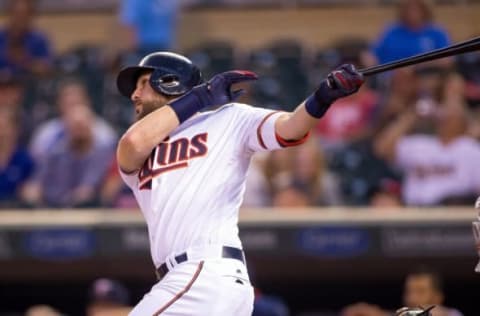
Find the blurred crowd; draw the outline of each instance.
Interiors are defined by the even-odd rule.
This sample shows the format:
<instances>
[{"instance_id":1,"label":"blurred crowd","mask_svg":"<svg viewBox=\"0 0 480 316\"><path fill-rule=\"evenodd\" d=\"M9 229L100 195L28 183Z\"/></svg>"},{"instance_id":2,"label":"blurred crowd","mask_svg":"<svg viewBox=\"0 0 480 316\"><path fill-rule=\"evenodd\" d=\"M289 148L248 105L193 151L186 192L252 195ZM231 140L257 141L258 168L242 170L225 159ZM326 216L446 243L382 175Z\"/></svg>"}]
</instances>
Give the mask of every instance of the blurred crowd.
<instances>
[{"instance_id":1,"label":"blurred crowd","mask_svg":"<svg viewBox=\"0 0 480 316\"><path fill-rule=\"evenodd\" d=\"M445 300L444 283L440 273L426 266L418 266L405 275L403 286L403 295L397 299L400 305L412 308L435 306L432 312L432 316L464 316L461 312L456 309L444 305ZM86 316L126 316L132 307L133 299L129 288L119 280L104 278L100 278L93 281L89 286L87 290L84 308ZM399 306L394 309L387 309L373 302L358 302L341 308L338 312L319 309L303 311L295 314L301 316L391 316ZM254 310L252 316L288 316L293 315L287 301L277 296L265 293L259 289L255 288ZM45 305L33 305L26 310L25 316L67 316L51 306Z\"/></svg>"},{"instance_id":2,"label":"blurred crowd","mask_svg":"<svg viewBox=\"0 0 480 316\"><path fill-rule=\"evenodd\" d=\"M440 60L371 77L358 93L335 103L311 134L308 143L299 147L256 156L251 165L244 203L244 207L370 206L385 209L398 206L429 206L470 204L480 192L480 169L475 165L480 159L480 54L472 53ZM175 28L179 8L176 1L122 1L118 19L124 34L121 47L115 54L107 54L101 46L82 45L61 54L52 50L54 39L35 27L36 2L32 0L7 1L7 20L0 30L0 202L1 208L52 208L91 207L136 208L134 199L119 177L115 159L116 141L133 120L133 106L116 92L115 79L119 69L128 64L137 63L144 54L157 50L175 49ZM326 74L342 63L353 63L360 68L394 60L445 46L451 43L448 33L434 17L434 9L426 0L402 0L396 8L397 16L374 42L359 38L341 38L326 48L317 49L307 48L295 39L280 39L250 51L242 51L227 41L210 41L180 52L191 58L202 70L205 78L226 70L240 68L254 70L261 78L247 88L248 93L241 101L251 105L291 111L312 91Z\"/></svg>"}]
</instances>

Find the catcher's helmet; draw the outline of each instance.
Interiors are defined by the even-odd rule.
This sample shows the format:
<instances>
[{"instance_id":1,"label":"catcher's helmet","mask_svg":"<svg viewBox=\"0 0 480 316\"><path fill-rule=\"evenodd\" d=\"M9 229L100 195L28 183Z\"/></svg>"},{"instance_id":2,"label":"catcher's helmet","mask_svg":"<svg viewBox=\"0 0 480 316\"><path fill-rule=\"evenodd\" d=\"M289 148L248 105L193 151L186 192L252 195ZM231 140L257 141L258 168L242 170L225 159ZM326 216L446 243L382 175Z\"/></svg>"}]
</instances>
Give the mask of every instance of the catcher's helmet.
<instances>
[{"instance_id":1,"label":"catcher's helmet","mask_svg":"<svg viewBox=\"0 0 480 316\"><path fill-rule=\"evenodd\" d=\"M138 66L127 67L120 71L117 78L117 87L121 94L129 98L135 90L138 78L145 71L152 71L149 82L153 89L159 93L170 96L175 96L183 94L191 89L195 86L201 83L201 74L198 68L187 58L181 55L170 52L155 52L144 57L140 62Z\"/></svg>"}]
</instances>

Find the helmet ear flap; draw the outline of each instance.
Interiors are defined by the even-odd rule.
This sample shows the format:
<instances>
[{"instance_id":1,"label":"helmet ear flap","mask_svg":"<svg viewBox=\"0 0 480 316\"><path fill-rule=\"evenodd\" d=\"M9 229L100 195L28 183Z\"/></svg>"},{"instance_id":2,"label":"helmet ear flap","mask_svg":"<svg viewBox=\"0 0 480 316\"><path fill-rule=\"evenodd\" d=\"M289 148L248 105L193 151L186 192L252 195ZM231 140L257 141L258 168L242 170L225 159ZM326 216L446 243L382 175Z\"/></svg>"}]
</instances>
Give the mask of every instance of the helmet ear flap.
<instances>
[{"instance_id":1,"label":"helmet ear flap","mask_svg":"<svg viewBox=\"0 0 480 316\"><path fill-rule=\"evenodd\" d=\"M163 94L170 95L181 94L179 93L172 93L172 91L177 91L180 87L181 84L179 76L175 74L165 74L165 72L160 69L155 69L152 73L150 77L149 82L152 88L157 92Z\"/></svg>"},{"instance_id":2,"label":"helmet ear flap","mask_svg":"<svg viewBox=\"0 0 480 316\"><path fill-rule=\"evenodd\" d=\"M195 86L200 84L204 82L202 74L200 70L196 65L192 65L192 75L191 79L192 81L192 85Z\"/></svg>"}]
</instances>

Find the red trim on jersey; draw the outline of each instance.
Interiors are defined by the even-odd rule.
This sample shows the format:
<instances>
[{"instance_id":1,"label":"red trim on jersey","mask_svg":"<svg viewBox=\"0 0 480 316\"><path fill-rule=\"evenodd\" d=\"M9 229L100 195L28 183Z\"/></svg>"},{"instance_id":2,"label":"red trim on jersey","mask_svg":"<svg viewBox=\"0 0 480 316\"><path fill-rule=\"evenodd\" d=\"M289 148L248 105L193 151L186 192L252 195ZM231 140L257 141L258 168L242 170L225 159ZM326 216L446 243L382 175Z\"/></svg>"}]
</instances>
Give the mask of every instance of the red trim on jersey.
<instances>
[{"instance_id":1,"label":"red trim on jersey","mask_svg":"<svg viewBox=\"0 0 480 316\"><path fill-rule=\"evenodd\" d=\"M150 171L152 172L146 177L142 178L140 182L139 181L139 186L143 186L154 178L159 175L166 172L177 169L184 168L188 167L188 162L182 162L177 164Z\"/></svg>"},{"instance_id":2,"label":"red trim on jersey","mask_svg":"<svg viewBox=\"0 0 480 316\"><path fill-rule=\"evenodd\" d=\"M128 172L124 170L124 169L119 166L118 165L118 170L119 170L126 175L133 175L137 173L139 173L137 172L141 169L136 169L136 170Z\"/></svg>"},{"instance_id":3,"label":"red trim on jersey","mask_svg":"<svg viewBox=\"0 0 480 316\"><path fill-rule=\"evenodd\" d=\"M272 112L265 116L264 118L259 125L257 129L257 137L258 141L262 148L267 149L268 149L265 144L262 137L261 133L261 129L263 125L266 121L269 118L274 114L278 113L280 111L274 111L276 112Z\"/></svg>"},{"instance_id":4,"label":"red trim on jersey","mask_svg":"<svg viewBox=\"0 0 480 316\"><path fill-rule=\"evenodd\" d=\"M165 172L170 171L176 169L188 167L188 162L182 162L174 165L172 165L165 167L152 170L152 173L151 177L152 179L157 176Z\"/></svg>"},{"instance_id":5,"label":"red trim on jersey","mask_svg":"<svg viewBox=\"0 0 480 316\"><path fill-rule=\"evenodd\" d=\"M178 293L169 301L164 305L156 312L152 315L155 316L159 315L163 312L175 302L181 298L185 293L189 291L193 284L197 279L202 269L203 269L204 261L201 261L199 264L195 273L190 281L183 290Z\"/></svg>"},{"instance_id":6,"label":"red trim on jersey","mask_svg":"<svg viewBox=\"0 0 480 316\"><path fill-rule=\"evenodd\" d=\"M275 136L277 141L280 145L282 147L289 147L298 145L302 144L308 139L310 135L310 130L307 134L300 139L298 140L287 140L283 138L277 133L275 133Z\"/></svg>"}]
</instances>

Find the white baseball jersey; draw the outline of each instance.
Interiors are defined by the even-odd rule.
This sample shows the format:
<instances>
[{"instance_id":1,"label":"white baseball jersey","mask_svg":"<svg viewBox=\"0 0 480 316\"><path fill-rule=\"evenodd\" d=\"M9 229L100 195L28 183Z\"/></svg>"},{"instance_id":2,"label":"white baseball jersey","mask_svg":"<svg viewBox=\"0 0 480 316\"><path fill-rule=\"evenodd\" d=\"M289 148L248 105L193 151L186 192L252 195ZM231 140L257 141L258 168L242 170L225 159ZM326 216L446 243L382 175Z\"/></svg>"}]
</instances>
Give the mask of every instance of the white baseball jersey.
<instances>
[{"instance_id":1,"label":"white baseball jersey","mask_svg":"<svg viewBox=\"0 0 480 316\"><path fill-rule=\"evenodd\" d=\"M441 142L438 137L426 135L414 135L404 137L397 143L396 152L396 161L405 173L403 194L407 205L433 205L441 202L444 198L471 194L480 193L480 144L474 139L466 136L460 137L446 145Z\"/></svg>"},{"instance_id":2,"label":"white baseball jersey","mask_svg":"<svg viewBox=\"0 0 480 316\"><path fill-rule=\"evenodd\" d=\"M237 103L233 103L224 106L215 111L200 113L184 122L154 149L141 170L132 174L121 173L123 179L133 191L146 220L148 228L153 262L158 267L169 254L181 252L191 247L213 244L219 244L241 248L237 225L238 213L245 187L246 174L252 154L258 151L274 150L289 145L296 145L304 141L287 142L275 134L274 123L281 113Z\"/></svg>"}]
</instances>

